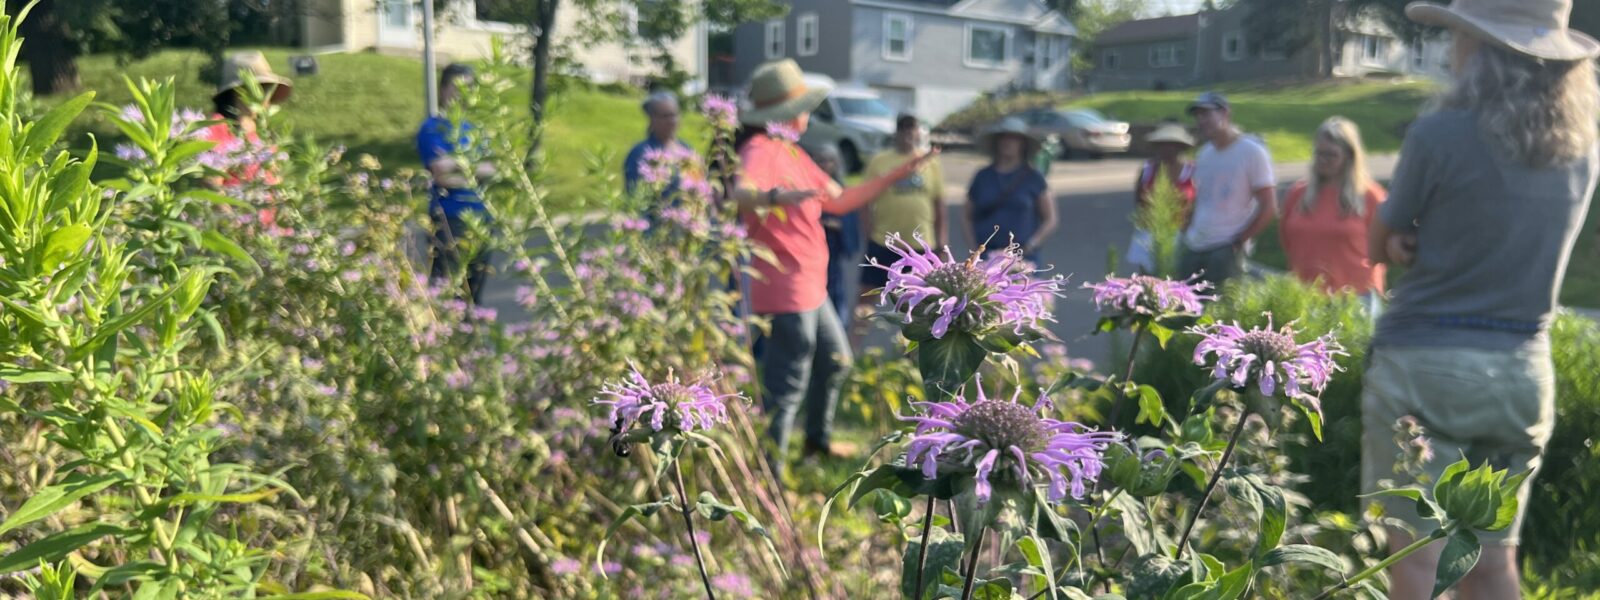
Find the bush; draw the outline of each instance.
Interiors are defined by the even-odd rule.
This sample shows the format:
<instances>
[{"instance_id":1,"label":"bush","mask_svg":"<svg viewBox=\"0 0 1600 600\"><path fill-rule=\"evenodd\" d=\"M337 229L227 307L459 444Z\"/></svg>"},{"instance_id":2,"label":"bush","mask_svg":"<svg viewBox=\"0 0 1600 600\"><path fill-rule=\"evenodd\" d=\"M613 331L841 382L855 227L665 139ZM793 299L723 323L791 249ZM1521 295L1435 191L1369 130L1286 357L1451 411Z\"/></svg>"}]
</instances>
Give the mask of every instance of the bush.
<instances>
[{"instance_id":1,"label":"bush","mask_svg":"<svg viewBox=\"0 0 1600 600\"><path fill-rule=\"evenodd\" d=\"M1600 507L1593 502L1600 490L1600 451L1594 446L1594 432L1600 431L1600 327L1594 321L1564 313L1557 320L1551 334L1557 382L1556 428L1547 448L1542 469L1535 481L1522 537L1524 553L1538 571L1550 573L1550 580L1588 589L1600 588L1600 562L1595 553L1600 550Z\"/></svg>"},{"instance_id":2,"label":"bush","mask_svg":"<svg viewBox=\"0 0 1600 600\"><path fill-rule=\"evenodd\" d=\"M1007 115L1026 110L1059 105L1067 100L1067 96L1061 94L1038 92L1030 92L1007 96L985 95L959 111L948 116L939 124L938 128L953 131L975 131L992 123Z\"/></svg>"}]
</instances>

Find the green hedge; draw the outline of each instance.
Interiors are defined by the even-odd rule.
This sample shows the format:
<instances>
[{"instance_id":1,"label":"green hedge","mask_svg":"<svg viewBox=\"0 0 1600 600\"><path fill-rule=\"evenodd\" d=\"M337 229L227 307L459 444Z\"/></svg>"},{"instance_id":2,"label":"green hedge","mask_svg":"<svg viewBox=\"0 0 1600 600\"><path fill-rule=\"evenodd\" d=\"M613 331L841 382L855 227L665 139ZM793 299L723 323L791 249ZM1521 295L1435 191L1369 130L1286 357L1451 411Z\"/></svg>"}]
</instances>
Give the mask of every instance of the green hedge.
<instances>
[{"instance_id":1,"label":"green hedge","mask_svg":"<svg viewBox=\"0 0 1600 600\"><path fill-rule=\"evenodd\" d=\"M1600 431L1600 327L1592 320L1563 313L1551 332L1557 376L1557 424L1532 495L1528 519L1522 537L1525 557L1553 580L1581 587L1590 584L1600 586L1600 519L1600 505L1592 501L1600 495L1600 451L1592 444L1594 432ZM1373 328L1358 299L1350 295L1330 297L1286 275L1232 285L1207 311L1218 320L1237 321L1246 327L1266 324L1269 312L1277 324L1292 319L1306 336L1332 330L1350 354L1339 361L1343 369L1321 398L1326 417L1323 443L1315 443L1304 420L1297 421L1283 440L1294 472L1310 475L1299 489L1318 510L1358 511L1360 447L1360 398L1363 364ZM1186 409L1189 396L1207 382L1208 374L1191 360L1197 336L1179 335L1165 350L1153 349L1140 356L1137 379L1156 386L1172 411Z\"/></svg>"}]
</instances>

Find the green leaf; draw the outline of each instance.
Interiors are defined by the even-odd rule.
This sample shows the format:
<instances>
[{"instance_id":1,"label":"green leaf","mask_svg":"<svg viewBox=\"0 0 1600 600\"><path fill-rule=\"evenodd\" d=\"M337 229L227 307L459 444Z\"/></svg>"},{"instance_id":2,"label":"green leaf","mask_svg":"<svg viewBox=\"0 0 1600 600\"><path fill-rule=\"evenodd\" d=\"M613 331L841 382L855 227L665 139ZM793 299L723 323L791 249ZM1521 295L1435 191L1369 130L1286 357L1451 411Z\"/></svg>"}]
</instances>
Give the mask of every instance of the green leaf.
<instances>
[{"instance_id":1,"label":"green leaf","mask_svg":"<svg viewBox=\"0 0 1600 600\"><path fill-rule=\"evenodd\" d=\"M70 224L62 227L52 232L45 241L41 258L41 268L43 274L53 274L61 264L70 260L83 250L89 239L92 232L89 226L82 224Z\"/></svg>"},{"instance_id":2,"label":"green leaf","mask_svg":"<svg viewBox=\"0 0 1600 600\"><path fill-rule=\"evenodd\" d=\"M1436 574L1436 580L1432 595L1436 597L1452 587L1477 564L1481 553L1481 546L1475 534L1470 529L1459 529L1447 539L1446 544L1440 557Z\"/></svg>"},{"instance_id":3,"label":"green leaf","mask_svg":"<svg viewBox=\"0 0 1600 600\"><path fill-rule=\"evenodd\" d=\"M201 235L201 245L205 248L228 256L243 264L255 273L260 274L262 270L257 261L242 248L230 239L217 232L208 230Z\"/></svg>"},{"instance_id":4,"label":"green leaf","mask_svg":"<svg viewBox=\"0 0 1600 600\"><path fill-rule=\"evenodd\" d=\"M1252 482L1261 498L1263 510L1258 543L1254 557L1259 559L1278 546L1286 529L1288 517L1287 504L1281 489L1263 482L1259 478L1252 476Z\"/></svg>"},{"instance_id":5,"label":"green leaf","mask_svg":"<svg viewBox=\"0 0 1600 600\"><path fill-rule=\"evenodd\" d=\"M0 380L18 384L39 383L66 383L74 380L73 374L68 372L28 370L9 367L0 367ZM5 529L0 529L1 533Z\"/></svg>"},{"instance_id":6,"label":"green leaf","mask_svg":"<svg viewBox=\"0 0 1600 600\"><path fill-rule=\"evenodd\" d=\"M900 589L903 598L924 598L930 588L937 586L946 568L958 570L965 545L963 538L959 535L940 528L930 530L928 537L928 550L923 570L923 589L921 594L914 594L912 589L915 585L917 564L921 547L921 535L911 540L902 559L902 569Z\"/></svg>"},{"instance_id":7,"label":"green leaf","mask_svg":"<svg viewBox=\"0 0 1600 600\"><path fill-rule=\"evenodd\" d=\"M1163 350L1167 349L1170 341L1176 332L1172 329L1155 322L1148 323L1148 330L1157 340L1159 345Z\"/></svg>"},{"instance_id":8,"label":"green leaf","mask_svg":"<svg viewBox=\"0 0 1600 600\"><path fill-rule=\"evenodd\" d=\"M1253 564L1245 564L1221 577L1218 581L1218 586L1213 594L1207 597L1216 600L1236 600L1242 597L1249 588L1252 582L1255 570Z\"/></svg>"},{"instance_id":9,"label":"green leaf","mask_svg":"<svg viewBox=\"0 0 1600 600\"><path fill-rule=\"evenodd\" d=\"M609 578L602 567L605 548L610 538L622 525L635 518L644 517L651 517L664 507L674 507L673 498L669 497L656 502L627 506L608 526L597 548L595 563L597 569L601 574L602 578Z\"/></svg>"},{"instance_id":10,"label":"green leaf","mask_svg":"<svg viewBox=\"0 0 1600 600\"><path fill-rule=\"evenodd\" d=\"M239 199L233 198L212 190L201 188L186 191L182 196L186 198L192 198L215 204L230 206L245 209L254 209L251 205Z\"/></svg>"},{"instance_id":11,"label":"green leaf","mask_svg":"<svg viewBox=\"0 0 1600 600\"><path fill-rule=\"evenodd\" d=\"M23 145L24 153L22 163L29 163L53 146L70 123L90 104L94 96L94 92L87 92L72 98L58 105L33 123L27 132Z\"/></svg>"},{"instance_id":12,"label":"green leaf","mask_svg":"<svg viewBox=\"0 0 1600 600\"><path fill-rule=\"evenodd\" d=\"M1219 392L1227 387L1229 383L1226 379L1214 380L1205 387L1198 390L1191 396L1191 400L1190 415L1205 411L1210 407L1213 402L1215 397Z\"/></svg>"},{"instance_id":13,"label":"green leaf","mask_svg":"<svg viewBox=\"0 0 1600 600\"><path fill-rule=\"evenodd\" d=\"M274 487L247 493L221 494L185 493L173 497L170 501L171 505L182 506L198 503L237 504L248 504L255 503L281 493L283 489Z\"/></svg>"},{"instance_id":14,"label":"green leaf","mask_svg":"<svg viewBox=\"0 0 1600 600\"><path fill-rule=\"evenodd\" d=\"M121 475L113 474L87 475L80 472L73 472L60 483L43 488L32 496L0 525L0 534L13 530L27 524L49 516L80 499L106 488L122 480Z\"/></svg>"},{"instance_id":15,"label":"green leaf","mask_svg":"<svg viewBox=\"0 0 1600 600\"><path fill-rule=\"evenodd\" d=\"M941 394L945 397L952 396L973 377L988 355L987 351L968 334L961 332L950 332L942 339L924 341L918 348L918 365L922 375L925 387L930 393Z\"/></svg>"},{"instance_id":16,"label":"green leaf","mask_svg":"<svg viewBox=\"0 0 1600 600\"><path fill-rule=\"evenodd\" d=\"M1168 418L1159 393L1152 385L1139 385L1138 390L1139 413L1136 419L1136 424L1145 423L1158 427Z\"/></svg>"},{"instance_id":17,"label":"green leaf","mask_svg":"<svg viewBox=\"0 0 1600 600\"><path fill-rule=\"evenodd\" d=\"M1057 596L1056 590L1052 580L1052 574L1055 572L1049 550L1042 539L1036 535L1032 535L1019 539L1018 547L1029 565L1041 571L1042 575L1034 576L1035 589L1049 590L1045 596L1054 600ZM1046 505L1042 510L1051 510Z\"/></svg>"},{"instance_id":18,"label":"green leaf","mask_svg":"<svg viewBox=\"0 0 1600 600\"><path fill-rule=\"evenodd\" d=\"M1518 492L1523 482L1532 472L1528 471L1511 477L1502 484L1499 491L1501 495L1501 502L1497 510L1495 522L1489 527L1485 528L1486 531L1498 531L1509 527L1515 517L1519 505Z\"/></svg>"},{"instance_id":19,"label":"green leaf","mask_svg":"<svg viewBox=\"0 0 1600 600\"><path fill-rule=\"evenodd\" d=\"M1347 567L1343 558L1331 551L1321 547L1302 544L1292 544L1276 548L1265 554L1259 562L1262 568L1294 563L1301 563L1319 566L1337 573L1343 573Z\"/></svg>"},{"instance_id":20,"label":"green leaf","mask_svg":"<svg viewBox=\"0 0 1600 600\"><path fill-rule=\"evenodd\" d=\"M51 563L59 561L71 552L102 537L133 534L137 531L103 523L90 523L51 535L22 547L4 556L0 556L0 573L8 573L36 567L41 561Z\"/></svg>"},{"instance_id":21,"label":"green leaf","mask_svg":"<svg viewBox=\"0 0 1600 600\"><path fill-rule=\"evenodd\" d=\"M107 587L118 586L131 581L141 581L146 580L167 570L165 565L151 561L138 561L121 565L105 571L103 575L95 579L95 585L90 591L91 595Z\"/></svg>"},{"instance_id":22,"label":"green leaf","mask_svg":"<svg viewBox=\"0 0 1600 600\"><path fill-rule=\"evenodd\" d=\"M700 494L696 507L698 512L703 516L712 521L719 522L730 516L742 524L746 532L761 537L772 556L777 561L781 571L787 576L787 570L776 548L772 537L768 531L753 515L743 508L719 502L711 492L707 491Z\"/></svg>"}]
</instances>

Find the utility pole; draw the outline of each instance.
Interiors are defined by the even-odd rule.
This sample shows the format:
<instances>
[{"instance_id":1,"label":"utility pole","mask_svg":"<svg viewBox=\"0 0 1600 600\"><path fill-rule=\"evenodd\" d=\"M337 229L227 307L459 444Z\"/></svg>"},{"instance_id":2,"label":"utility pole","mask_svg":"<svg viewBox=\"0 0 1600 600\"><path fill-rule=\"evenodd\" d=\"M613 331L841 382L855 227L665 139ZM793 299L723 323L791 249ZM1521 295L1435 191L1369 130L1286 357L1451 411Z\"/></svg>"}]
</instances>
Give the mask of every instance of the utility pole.
<instances>
[{"instance_id":1,"label":"utility pole","mask_svg":"<svg viewBox=\"0 0 1600 600\"><path fill-rule=\"evenodd\" d=\"M434 0L422 0L423 18L423 57L425 96L425 107L428 117L435 117L438 112L438 97L436 60L434 46Z\"/></svg>"}]
</instances>

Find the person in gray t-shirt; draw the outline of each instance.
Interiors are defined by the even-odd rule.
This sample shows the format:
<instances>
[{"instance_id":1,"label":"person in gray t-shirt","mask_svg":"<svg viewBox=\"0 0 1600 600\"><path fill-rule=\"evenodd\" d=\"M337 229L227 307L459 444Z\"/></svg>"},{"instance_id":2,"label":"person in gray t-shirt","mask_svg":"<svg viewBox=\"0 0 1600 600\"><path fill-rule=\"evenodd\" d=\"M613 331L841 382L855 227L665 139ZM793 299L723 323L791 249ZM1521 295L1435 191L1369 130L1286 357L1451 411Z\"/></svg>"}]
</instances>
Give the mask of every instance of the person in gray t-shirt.
<instances>
[{"instance_id":1,"label":"person in gray t-shirt","mask_svg":"<svg viewBox=\"0 0 1600 600\"><path fill-rule=\"evenodd\" d=\"M1449 7L1417 2L1406 11L1412 19L1453 30L1455 83L1407 133L1388 199L1373 222L1368 251L1372 259L1409 268L1393 290L1391 306L1378 323L1363 384L1362 489L1368 493L1382 489L1384 479L1403 486L1439 480L1445 468L1465 457L1475 467L1485 464L1514 473L1536 472L1554 423L1554 380L1548 333L1564 271L1600 177L1600 111L1594 57L1600 54L1600 42L1566 27L1572 0L1478 0ZM1520 594L1516 550L1531 477L1519 488L1520 507L1508 528L1477 533L1484 546L1478 565L1459 582L1458 598L1517 598ZM1390 599L1431 598L1443 542L1401 559L1391 567ZM1416 514L1415 504L1383 499L1384 514L1409 524L1412 532L1390 527L1391 551L1410 545L1413 535L1431 532L1437 524ZM1394 431L1427 436L1432 453L1411 452L1401 461Z\"/></svg>"}]
</instances>

